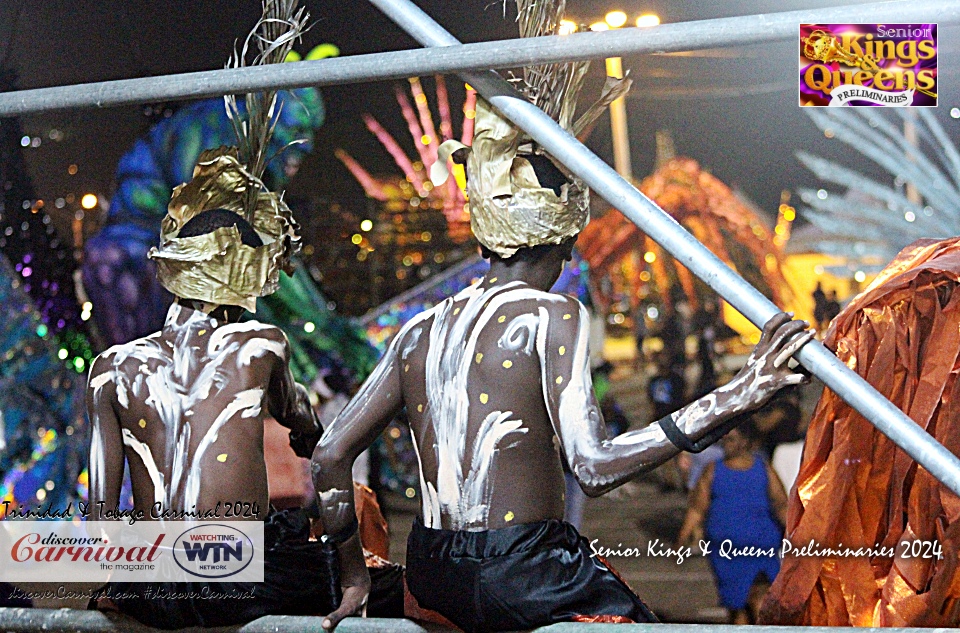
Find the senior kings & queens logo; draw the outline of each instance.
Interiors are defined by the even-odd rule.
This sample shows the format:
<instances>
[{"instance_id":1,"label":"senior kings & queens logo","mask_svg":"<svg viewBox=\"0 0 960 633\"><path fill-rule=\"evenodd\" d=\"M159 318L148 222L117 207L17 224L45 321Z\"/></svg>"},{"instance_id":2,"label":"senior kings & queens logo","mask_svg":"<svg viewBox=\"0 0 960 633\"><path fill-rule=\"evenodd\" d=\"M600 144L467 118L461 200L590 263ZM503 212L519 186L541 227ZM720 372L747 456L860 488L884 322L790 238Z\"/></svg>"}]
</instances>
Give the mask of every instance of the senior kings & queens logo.
<instances>
[{"instance_id":1,"label":"senior kings & queens logo","mask_svg":"<svg viewBox=\"0 0 960 633\"><path fill-rule=\"evenodd\" d=\"M937 106L937 24L800 24L800 77L799 102L801 106Z\"/></svg>"}]
</instances>

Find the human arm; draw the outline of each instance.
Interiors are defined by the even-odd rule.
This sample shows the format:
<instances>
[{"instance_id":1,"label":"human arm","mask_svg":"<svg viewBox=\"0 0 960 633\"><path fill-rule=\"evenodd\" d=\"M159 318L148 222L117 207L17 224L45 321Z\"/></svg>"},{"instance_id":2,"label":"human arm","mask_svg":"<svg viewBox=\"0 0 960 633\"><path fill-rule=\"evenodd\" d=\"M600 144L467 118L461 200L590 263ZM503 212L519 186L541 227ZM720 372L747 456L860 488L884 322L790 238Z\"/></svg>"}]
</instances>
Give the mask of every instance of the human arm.
<instances>
[{"instance_id":1,"label":"human arm","mask_svg":"<svg viewBox=\"0 0 960 633\"><path fill-rule=\"evenodd\" d=\"M768 477L768 496L770 501L772 517L783 527L786 527L788 501L784 484L770 464L765 459L764 462Z\"/></svg>"},{"instance_id":2,"label":"human arm","mask_svg":"<svg viewBox=\"0 0 960 633\"><path fill-rule=\"evenodd\" d=\"M690 545L703 538L704 522L710 505L710 494L715 467L715 463L710 463L704 469L689 497L688 507L678 539L678 545Z\"/></svg>"},{"instance_id":3,"label":"human arm","mask_svg":"<svg viewBox=\"0 0 960 633\"><path fill-rule=\"evenodd\" d=\"M356 512L351 470L356 457L375 440L403 405L397 347L397 341L405 334L402 329L377 366L356 395L329 426L313 453L312 464L313 481L319 497L321 517L325 533L338 547L342 593L341 605L325 618L322 624L325 629L331 630L345 617L356 613L365 606L370 587L370 578L365 565L362 549L356 527Z\"/></svg>"},{"instance_id":4,"label":"human arm","mask_svg":"<svg viewBox=\"0 0 960 633\"><path fill-rule=\"evenodd\" d=\"M114 508L118 506L120 497L124 466L124 454L121 427L114 408L116 400L116 372L109 359L100 355L91 366L86 393L86 406L91 428L91 439L89 449L88 476L89 485L88 508L97 508L101 502L104 508Z\"/></svg>"},{"instance_id":5,"label":"human arm","mask_svg":"<svg viewBox=\"0 0 960 633\"><path fill-rule=\"evenodd\" d=\"M804 332L806 322L791 321L789 315L780 312L765 325L760 341L740 373L730 382L658 422L641 429L606 440L602 416L592 392L587 344L589 334L587 310L574 299L565 298L540 307L537 346L541 367L541 380L548 413L570 468L587 494L595 497L622 484L640 473L660 465L681 451L664 432L664 425L674 424L679 433L694 443L712 432L726 431L723 424L738 414L760 406L782 387L804 381L806 377L790 370L787 365L788 358L810 339L812 332Z\"/></svg>"},{"instance_id":6,"label":"human arm","mask_svg":"<svg viewBox=\"0 0 960 633\"><path fill-rule=\"evenodd\" d=\"M282 355L273 355L274 361L271 371L267 400L268 411L283 426L290 429L290 446L299 457L310 458L323 430L309 399L309 395L306 389L294 380L289 364L290 348L287 337L279 329L270 342L282 349Z\"/></svg>"}]
</instances>

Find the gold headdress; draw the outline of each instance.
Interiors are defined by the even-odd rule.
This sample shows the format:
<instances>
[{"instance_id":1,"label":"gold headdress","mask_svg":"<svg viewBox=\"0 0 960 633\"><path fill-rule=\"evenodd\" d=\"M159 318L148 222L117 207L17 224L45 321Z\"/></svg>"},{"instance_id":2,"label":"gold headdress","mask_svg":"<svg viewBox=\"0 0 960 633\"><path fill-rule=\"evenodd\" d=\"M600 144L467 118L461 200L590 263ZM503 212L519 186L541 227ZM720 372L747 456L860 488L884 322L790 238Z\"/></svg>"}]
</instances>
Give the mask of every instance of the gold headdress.
<instances>
[{"instance_id":1,"label":"gold headdress","mask_svg":"<svg viewBox=\"0 0 960 633\"><path fill-rule=\"evenodd\" d=\"M246 94L246 114L241 113L233 95L225 96L226 109L238 139L238 147L204 151L200 156L191 181L175 188L161 227L161 244L147 254L157 262L159 281L167 290L180 297L221 305L238 305L254 313L257 298L273 293L278 287L280 269L288 271L290 259L299 251L299 227L281 195L268 191L261 178L269 159L267 153L279 112L276 108L276 91ZM259 49L252 64L282 63L303 32L308 16L303 9L297 9L298 0L263 0L263 16L244 43L241 52L235 53L227 67L244 67L251 42ZM253 247L243 244L236 226L223 227L206 234L193 237L177 237L183 226L194 217L212 209L224 209L236 213L250 223L263 242L263 246Z\"/></svg>"},{"instance_id":2,"label":"gold headdress","mask_svg":"<svg viewBox=\"0 0 960 633\"><path fill-rule=\"evenodd\" d=\"M528 156L544 152L484 100L478 98L474 139L466 162L471 228L479 242L502 257L509 258L521 248L545 244L558 244L578 234L589 221L589 191L581 180L571 175L560 164L555 165L569 178L557 195L553 189L541 187ZM590 62L569 62L525 67L522 82L524 95L558 122L563 128L577 135L592 123L612 101L624 95L630 87L630 79L608 78L600 99L574 122L576 103ZM558 34L566 0L517 0L521 38ZM468 147L456 141L447 141L441 145L437 160L431 170L431 179L436 186L447 179L447 161L456 151Z\"/></svg>"}]
</instances>

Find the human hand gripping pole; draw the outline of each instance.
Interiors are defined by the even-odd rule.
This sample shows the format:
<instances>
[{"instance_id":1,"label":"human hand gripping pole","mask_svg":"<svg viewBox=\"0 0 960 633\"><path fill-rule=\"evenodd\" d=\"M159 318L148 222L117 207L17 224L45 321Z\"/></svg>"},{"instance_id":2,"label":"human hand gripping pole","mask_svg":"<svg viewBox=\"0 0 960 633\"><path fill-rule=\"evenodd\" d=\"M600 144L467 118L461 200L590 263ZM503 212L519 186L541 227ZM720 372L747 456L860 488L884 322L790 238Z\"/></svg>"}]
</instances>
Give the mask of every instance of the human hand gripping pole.
<instances>
[{"instance_id":1,"label":"human hand gripping pole","mask_svg":"<svg viewBox=\"0 0 960 633\"><path fill-rule=\"evenodd\" d=\"M760 340L749 356L747 362L733 380L689 406L662 418L658 423L669 441L681 451L700 452L715 442L739 422L738 414L763 406L782 387L808 382L808 375L790 370L788 360L816 334L808 328L807 321L791 320L792 314L781 312L770 319L764 326ZM690 439L699 434L698 440Z\"/></svg>"}]
</instances>

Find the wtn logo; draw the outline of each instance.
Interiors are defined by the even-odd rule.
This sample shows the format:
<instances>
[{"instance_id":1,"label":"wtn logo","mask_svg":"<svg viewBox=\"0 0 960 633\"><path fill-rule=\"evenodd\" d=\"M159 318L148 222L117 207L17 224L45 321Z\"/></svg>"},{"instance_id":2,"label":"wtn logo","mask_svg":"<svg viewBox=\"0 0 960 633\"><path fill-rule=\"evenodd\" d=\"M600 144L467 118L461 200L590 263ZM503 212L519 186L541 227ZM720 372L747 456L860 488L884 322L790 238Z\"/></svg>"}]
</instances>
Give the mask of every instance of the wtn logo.
<instances>
[{"instance_id":1,"label":"wtn logo","mask_svg":"<svg viewBox=\"0 0 960 633\"><path fill-rule=\"evenodd\" d=\"M222 560L226 562L233 558L239 561L243 561L243 541L237 542L234 547L227 543L190 543L186 541L182 541L184 548L187 561L192 562L196 562L198 558L203 562L208 562L208 555L213 551L212 563L218 563Z\"/></svg>"},{"instance_id":2,"label":"wtn logo","mask_svg":"<svg viewBox=\"0 0 960 633\"><path fill-rule=\"evenodd\" d=\"M216 578L226 578L239 573L249 566L255 556L255 547L250 537L239 529L223 524L202 524L193 527L180 534L175 541L180 543L180 547L175 547L173 553L176 564L191 577Z\"/></svg>"}]
</instances>

